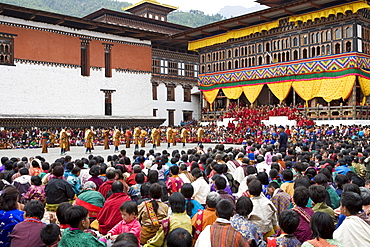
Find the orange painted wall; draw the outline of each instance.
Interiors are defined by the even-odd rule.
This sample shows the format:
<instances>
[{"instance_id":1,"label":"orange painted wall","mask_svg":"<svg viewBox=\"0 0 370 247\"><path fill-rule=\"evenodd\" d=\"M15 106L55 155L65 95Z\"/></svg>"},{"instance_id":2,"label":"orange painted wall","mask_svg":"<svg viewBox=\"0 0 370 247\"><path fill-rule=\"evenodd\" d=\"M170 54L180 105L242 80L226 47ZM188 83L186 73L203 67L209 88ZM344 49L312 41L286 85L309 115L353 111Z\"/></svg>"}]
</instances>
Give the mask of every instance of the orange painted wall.
<instances>
[{"instance_id":1,"label":"orange painted wall","mask_svg":"<svg viewBox=\"0 0 370 247\"><path fill-rule=\"evenodd\" d=\"M66 35L37 30L4 25L0 25L0 32L9 33L19 35L14 38L14 57L17 59L23 59L58 63L73 64L80 65L80 47L81 41L79 37L68 36ZM152 56L151 47L124 44L116 43L111 43L114 44L112 48L112 69L117 68L137 70L151 71ZM104 67L104 45L101 43L110 43L112 42L104 42L97 40L91 40L89 47L90 51L90 66L97 67Z\"/></svg>"},{"instance_id":2,"label":"orange painted wall","mask_svg":"<svg viewBox=\"0 0 370 247\"><path fill-rule=\"evenodd\" d=\"M152 63L152 51L151 47L131 45L127 44L117 44L116 42L112 48L112 68L130 69L137 70L151 71Z\"/></svg>"}]
</instances>

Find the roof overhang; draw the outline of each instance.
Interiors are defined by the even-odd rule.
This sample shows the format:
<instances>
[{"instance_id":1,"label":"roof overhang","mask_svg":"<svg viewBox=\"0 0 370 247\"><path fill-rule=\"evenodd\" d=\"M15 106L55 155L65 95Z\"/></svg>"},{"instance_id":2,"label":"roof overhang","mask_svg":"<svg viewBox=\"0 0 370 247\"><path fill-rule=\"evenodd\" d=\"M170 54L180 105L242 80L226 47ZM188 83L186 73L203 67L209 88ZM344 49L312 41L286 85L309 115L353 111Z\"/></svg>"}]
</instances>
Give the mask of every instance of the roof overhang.
<instances>
[{"instance_id":1,"label":"roof overhang","mask_svg":"<svg viewBox=\"0 0 370 247\"><path fill-rule=\"evenodd\" d=\"M102 33L106 33L120 36L124 37L128 37L137 38L143 40L150 40L157 39L164 36L161 34L147 30L141 30L127 27L104 23L86 19L54 13L38 10L23 7L1 3L0 4L0 15L2 15L21 19L38 22L68 27L71 28L88 30Z\"/></svg>"},{"instance_id":2,"label":"roof overhang","mask_svg":"<svg viewBox=\"0 0 370 247\"><path fill-rule=\"evenodd\" d=\"M228 32L228 31L247 27L267 23L278 20L282 18L305 13L336 5L343 4L343 0L300 0L291 2L275 7L232 18L213 23L176 34L175 34L170 37L175 40L186 40L190 41L221 34ZM348 3L353 1L347 0Z\"/></svg>"}]
</instances>

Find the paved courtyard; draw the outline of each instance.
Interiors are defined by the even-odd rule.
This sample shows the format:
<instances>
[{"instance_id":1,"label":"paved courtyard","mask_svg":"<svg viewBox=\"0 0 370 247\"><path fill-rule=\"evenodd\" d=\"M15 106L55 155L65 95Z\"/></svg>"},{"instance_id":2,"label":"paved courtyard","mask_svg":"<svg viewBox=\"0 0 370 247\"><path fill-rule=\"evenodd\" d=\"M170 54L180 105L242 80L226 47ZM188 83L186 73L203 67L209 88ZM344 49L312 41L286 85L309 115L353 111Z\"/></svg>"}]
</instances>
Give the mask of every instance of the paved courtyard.
<instances>
[{"instance_id":1,"label":"paved courtyard","mask_svg":"<svg viewBox=\"0 0 370 247\"><path fill-rule=\"evenodd\" d=\"M50 163L61 157L60 152L60 148L49 148L47 154L41 154L41 148L36 148L34 149L16 149L0 150L0 157L6 156L10 158L13 157L19 158L26 157L34 157L38 155L43 157ZM175 146L171 145L171 149L167 149L167 144L164 143L154 151L157 152L161 152L166 149L171 154L173 150L185 150L196 147L198 144L187 144L185 148L182 148L182 143L180 143ZM73 160L88 156L88 154L85 154L85 148L83 147L71 146L71 151L66 154L72 156ZM93 151L92 155L99 155L105 158L109 155L118 154L114 152L114 146L110 146L110 150L104 150L104 146L97 146ZM131 145L131 149L126 149L125 145L121 145L119 150L125 149L128 157L132 157L134 153L134 145ZM214 148L216 144L212 143L213 144L203 144L205 152L209 147ZM152 148L152 144L148 144L145 148L139 148L144 150L147 152ZM224 145L227 147L233 146L234 147L242 147L239 145Z\"/></svg>"}]
</instances>

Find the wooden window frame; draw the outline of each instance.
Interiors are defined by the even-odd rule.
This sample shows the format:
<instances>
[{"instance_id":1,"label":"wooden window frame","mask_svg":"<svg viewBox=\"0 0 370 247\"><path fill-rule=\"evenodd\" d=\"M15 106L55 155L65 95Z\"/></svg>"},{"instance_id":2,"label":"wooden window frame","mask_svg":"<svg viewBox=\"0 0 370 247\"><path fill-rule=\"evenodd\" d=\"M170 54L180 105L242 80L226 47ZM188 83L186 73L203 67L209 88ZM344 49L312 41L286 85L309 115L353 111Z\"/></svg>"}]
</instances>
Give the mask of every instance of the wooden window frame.
<instances>
[{"instance_id":1,"label":"wooden window frame","mask_svg":"<svg viewBox=\"0 0 370 247\"><path fill-rule=\"evenodd\" d=\"M14 66L14 39L13 37L18 35L11 34L7 34L3 33L5 34L0 34L0 45L2 45L3 49L0 50L0 55L2 58L0 61L0 65L10 66Z\"/></svg>"},{"instance_id":2,"label":"wooden window frame","mask_svg":"<svg viewBox=\"0 0 370 247\"><path fill-rule=\"evenodd\" d=\"M111 52L113 44L111 44L103 43L104 47L104 55L105 73L105 77L109 77L108 78L112 77L112 68L111 63L112 65L112 59Z\"/></svg>"},{"instance_id":3,"label":"wooden window frame","mask_svg":"<svg viewBox=\"0 0 370 247\"><path fill-rule=\"evenodd\" d=\"M90 59L89 44L91 40L89 39L80 38L81 42L81 49L80 47L81 53L81 75L84 76L90 76Z\"/></svg>"},{"instance_id":4,"label":"wooden window frame","mask_svg":"<svg viewBox=\"0 0 370 247\"><path fill-rule=\"evenodd\" d=\"M158 100L158 83L152 83L152 96L153 100Z\"/></svg>"},{"instance_id":5,"label":"wooden window frame","mask_svg":"<svg viewBox=\"0 0 370 247\"><path fill-rule=\"evenodd\" d=\"M191 88L189 87L183 87L184 93L184 102L191 102Z\"/></svg>"},{"instance_id":6,"label":"wooden window frame","mask_svg":"<svg viewBox=\"0 0 370 247\"><path fill-rule=\"evenodd\" d=\"M167 101L175 101L175 86L173 85L168 85L166 89L167 89Z\"/></svg>"}]
</instances>

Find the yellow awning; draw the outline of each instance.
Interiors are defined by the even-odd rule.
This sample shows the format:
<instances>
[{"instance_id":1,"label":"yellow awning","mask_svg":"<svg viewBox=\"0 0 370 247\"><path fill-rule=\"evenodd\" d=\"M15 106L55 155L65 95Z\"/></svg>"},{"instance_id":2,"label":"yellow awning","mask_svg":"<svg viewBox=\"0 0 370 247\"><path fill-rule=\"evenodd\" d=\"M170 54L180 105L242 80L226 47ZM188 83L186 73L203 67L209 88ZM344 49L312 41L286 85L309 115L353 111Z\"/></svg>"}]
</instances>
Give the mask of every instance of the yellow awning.
<instances>
[{"instance_id":1,"label":"yellow awning","mask_svg":"<svg viewBox=\"0 0 370 247\"><path fill-rule=\"evenodd\" d=\"M340 13L345 14L347 10L348 11L352 11L352 13L356 13L359 10L365 8L370 8L366 1L357 1L349 3L336 6L335 7L327 8L320 10L300 15L291 16L289 19L290 22L296 22L301 21L305 23L306 22L310 20L313 21L317 18L319 19L322 18L326 18L333 14L335 16Z\"/></svg>"},{"instance_id":2,"label":"yellow awning","mask_svg":"<svg viewBox=\"0 0 370 247\"><path fill-rule=\"evenodd\" d=\"M271 29L279 27L279 20L277 20L272 22L253 26L240 29L227 31L226 33L221 34L189 42L188 49L190 50L194 50L194 51L200 48L210 46L227 42L230 39L235 39L243 37L259 32L271 30Z\"/></svg>"}]
</instances>

